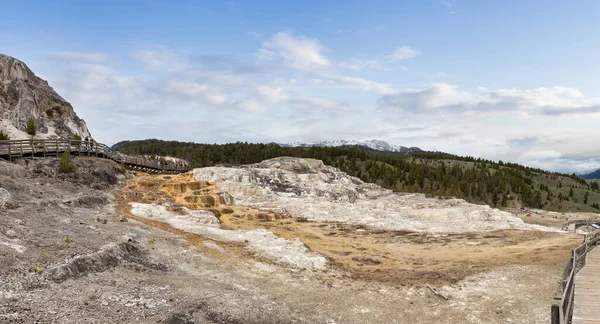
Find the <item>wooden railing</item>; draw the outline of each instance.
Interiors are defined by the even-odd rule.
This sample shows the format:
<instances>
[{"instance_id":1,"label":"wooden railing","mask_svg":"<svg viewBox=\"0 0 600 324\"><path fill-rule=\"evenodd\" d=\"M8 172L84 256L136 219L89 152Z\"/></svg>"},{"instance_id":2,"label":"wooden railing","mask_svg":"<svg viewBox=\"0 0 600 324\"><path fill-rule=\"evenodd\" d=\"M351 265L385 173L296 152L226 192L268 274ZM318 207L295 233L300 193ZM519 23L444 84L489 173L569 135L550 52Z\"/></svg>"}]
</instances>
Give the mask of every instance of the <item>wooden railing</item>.
<instances>
[{"instance_id":1,"label":"wooden railing","mask_svg":"<svg viewBox=\"0 0 600 324\"><path fill-rule=\"evenodd\" d=\"M586 235L583 243L579 246L572 250L570 259L565 268L551 307L551 324L569 324L573 314L575 290L575 275L585 266L587 253L597 246L600 241L600 234L598 232L592 235Z\"/></svg>"},{"instance_id":2,"label":"wooden railing","mask_svg":"<svg viewBox=\"0 0 600 324\"><path fill-rule=\"evenodd\" d=\"M190 170L189 164L183 161L179 162L164 160L152 159L141 156L131 156L113 150L105 144L89 141L71 140L37 139L31 140L4 140L0 141L0 156L10 160L30 156L58 156L64 152L68 152L83 156L92 156L114 160L116 162L131 167L145 168L157 171L172 172L184 172Z\"/></svg>"},{"instance_id":3,"label":"wooden railing","mask_svg":"<svg viewBox=\"0 0 600 324\"><path fill-rule=\"evenodd\" d=\"M584 220L575 220L569 221L563 225L562 229L565 230L569 230L570 225L573 229L575 229L579 226L585 225L589 225L600 224L600 219L586 219Z\"/></svg>"}]
</instances>

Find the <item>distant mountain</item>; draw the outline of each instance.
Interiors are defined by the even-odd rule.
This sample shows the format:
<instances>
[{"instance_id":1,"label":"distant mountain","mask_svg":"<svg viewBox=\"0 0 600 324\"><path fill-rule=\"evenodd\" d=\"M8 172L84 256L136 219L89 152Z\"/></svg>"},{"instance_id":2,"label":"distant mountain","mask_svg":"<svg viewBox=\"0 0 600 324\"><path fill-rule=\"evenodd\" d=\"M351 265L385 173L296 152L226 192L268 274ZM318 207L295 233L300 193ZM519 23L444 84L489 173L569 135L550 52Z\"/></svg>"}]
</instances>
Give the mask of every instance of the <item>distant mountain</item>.
<instances>
[{"instance_id":1,"label":"distant mountain","mask_svg":"<svg viewBox=\"0 0 600 324\"><path fill-rule=\"evenodd\" d=\"M328 147L351 146L357 146L366 147L373 150L385 152L397 152L401 153L418 152L422 152L421 148L415 147L406 147L402 146L392 145L382 140L373 139L364 141L348 140L323 141L305 142L298 142L286 144L280 144L281 146L288 147Z\"/></svg>"},{"instance_id":2,"label":"distant mountain","mask_svg":"<svg viewBox=\"0 0 600 324\"><path fill-rule=\"evenodd\" d=\"M600 169L596 169L598 170L591 171L588 173L578 175L583 179L585 180L600 179Z\"/></svg>"},{"instance_id":3,"label":"distant mountain","mask_svg":"<svg viewBox=\"0 0 600 324\"><path fill-rule=\"evenodd\" d=\"M73 139L76 134L82 138L91 136L84 120L78 117L70 103L64 99L44 80L35 75L22 61L6 55L0 54L0 130L7 134L11 139L27 139L31 137L26 133L27 122L33 119L37 131L36 138L54 138Z\"/></svg>"}]
</instances>

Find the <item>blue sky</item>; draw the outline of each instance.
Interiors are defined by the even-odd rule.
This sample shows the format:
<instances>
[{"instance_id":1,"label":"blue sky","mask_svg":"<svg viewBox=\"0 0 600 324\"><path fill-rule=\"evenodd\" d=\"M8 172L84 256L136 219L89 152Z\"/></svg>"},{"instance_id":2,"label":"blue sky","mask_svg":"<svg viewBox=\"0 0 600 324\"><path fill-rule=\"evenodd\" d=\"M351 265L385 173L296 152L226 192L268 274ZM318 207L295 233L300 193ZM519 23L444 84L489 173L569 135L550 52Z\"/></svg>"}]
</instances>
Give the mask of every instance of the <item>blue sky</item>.
<instances>
[{"instance_id":1,"label":"blue sky","mask_svg":"<svg viewBox=\"0 0 600 324\"><path fill-rule=\"evenodd\" d=\"M600 167L600 148L596 143L600 118L600 64L596 61L600 50L600 2L590 1L250 1L5 1L2 5L5 14L0 22L0 52L21 59L63 95L86 122L97 140L110 144L126 139L157 138L216 143L235 141L264 142L287 142L344 139L382 139L395 144L522 163L553 170L574 171Z\"/></svg>"}]
</instances>

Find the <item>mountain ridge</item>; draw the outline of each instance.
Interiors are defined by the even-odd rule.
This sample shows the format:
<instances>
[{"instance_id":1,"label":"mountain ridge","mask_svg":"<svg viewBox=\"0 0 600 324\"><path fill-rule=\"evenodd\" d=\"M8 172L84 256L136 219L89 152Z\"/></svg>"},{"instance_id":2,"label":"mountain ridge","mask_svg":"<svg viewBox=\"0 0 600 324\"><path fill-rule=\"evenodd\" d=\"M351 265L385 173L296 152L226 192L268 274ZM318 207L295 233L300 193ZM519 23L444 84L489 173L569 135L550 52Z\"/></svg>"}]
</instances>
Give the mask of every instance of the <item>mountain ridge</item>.
<instances>
[{"instance_id":1,"label":"mountain ridge","mask_svg":"<svg viewBox=\"0 0 600 324\"><path fill-rule=\"evenodd\" d=\"M331 140L318 141L302 142L298 142L278 144L285 147L310 147L314 146L319 147L328 147L351 146L357 146L366 147L373 150L385 152L395 152L399 153L420 152L424 151L417 147L408 147L390 144L386 141L375 139L360 141L356 140Z\"/></svg>"},{"instance_id":2,"label":"mountain ridge","mask_svg":"<svg viewBox=\"0 0 600 324\"><path fill-rule=\"evenodd\" d=\"M600 168L598 169L589 171L579 174L579 177L585 180L591 180L600 179Z\"/></svg>"}]
</instances>

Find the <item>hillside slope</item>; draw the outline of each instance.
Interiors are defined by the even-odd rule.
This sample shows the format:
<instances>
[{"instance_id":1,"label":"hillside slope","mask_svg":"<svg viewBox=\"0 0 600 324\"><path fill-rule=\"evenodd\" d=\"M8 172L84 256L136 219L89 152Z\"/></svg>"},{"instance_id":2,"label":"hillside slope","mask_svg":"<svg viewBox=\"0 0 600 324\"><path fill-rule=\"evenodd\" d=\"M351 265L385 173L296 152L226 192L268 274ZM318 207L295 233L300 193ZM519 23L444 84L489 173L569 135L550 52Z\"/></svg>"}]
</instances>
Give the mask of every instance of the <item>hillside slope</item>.
<instances>
[{"instance_id":1,"label":"hillside slope","mask_svg":"<svg viewBox=\"0 0 600 324\"><path fill-rule=\"evenodd\" d=\"M29 120L31 119L35 122L36 132L36 138L57 138L72 139L76 134L82 138L91 137L85 121L78 117L70 103L57 94L51 86L44 80L35 75L22 61L6 55L0 54L0 129L12 139L27 139L31 137L25 132Z\"/></svg>"},{"instance_id":2,"label":"hillside slope","mask_svg":"<svg viewBox=\"0 0 600 324\"><path fill-rule=\"evenodd\" d=\"M540 208L556 211L583 211L592 212L600 210L600 194L597 183L589 184L573 175L554 173L510 163L496 162L435 152L418 152L404 153L382 152L354 147L317 147L305 148L284 147L274 144L257 144L239 143L219 145L201 144L154 140L118 142L113 148L125 153L175 156L189 161L193 167L203 167L221 164L248 164L282 156L287 156L318 159L366 182L375 183L385 188L405 192L424 193L429 196L462 198L469 202L486 204L495 207L523 207Z\"/></svg>"}]
</instances>

